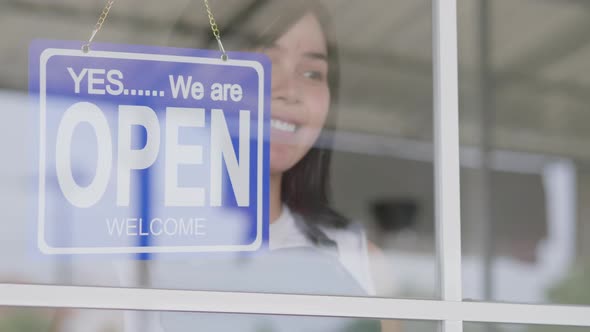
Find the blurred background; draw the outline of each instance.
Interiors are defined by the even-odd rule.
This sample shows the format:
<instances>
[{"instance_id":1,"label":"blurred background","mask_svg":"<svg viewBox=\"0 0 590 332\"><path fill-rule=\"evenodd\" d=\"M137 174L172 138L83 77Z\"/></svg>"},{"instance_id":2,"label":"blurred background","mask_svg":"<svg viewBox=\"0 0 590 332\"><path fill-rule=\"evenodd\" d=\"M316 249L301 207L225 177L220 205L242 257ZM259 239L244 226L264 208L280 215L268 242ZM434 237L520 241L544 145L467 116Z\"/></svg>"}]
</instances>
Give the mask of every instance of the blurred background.
<instances>
[{"instance_id":1,"label":"blurred background","mask_svg":"<svg viewBox=\"0 0 590 332\"><path fill-rule=\"evenodd\" d=\"M194 314L167 312L155 312L153 318L160 316L167 331L187 331L187 326L192 326L191 331L235 331L236 326L229 322L241 322L239 331L250 332L294 331L327 332L360 332L375 331L375 327L381 324L379 320L347 318L292 316L231 314ZM53 309L7 308L0 308L0 331L36 332L41 331L53 332L60 331L89 331L106 332L127 331L125 316L139 315L139 312L78 309L73 310ZM407 326L426 332L437 332L438 322L432 321L403 321ZM386 321L385 323L398 324L402 321ZM160 324L156 321L152 320L151 325Z\"/></svg>"},{"instance_id":2,"label":"blurred background","mask_svg":"<svg viewBox=\"0 0 590 332\"><path fill-rule=\"evenodd\" d=\"M590 2L583 0L458 0L461 188L463 267L463 293L465 300L590 305L590 207L585 203L590 196L590 113L590 80L585 73L590 61ZM333 17L341 58L341 93L333 163L332 196L335 209L364 224L370 240L383 251L373 266L379 296L409 298L439 298L436 266L432 129L432 3L427 0L328 0L323 2ZM38 115L27 106L28 44L38 38L87 40L104 4L103 0L1 0L0 5L0 33L3 43L0 59L0 104L4 117L0 124L0 148L6 156L0 164L0 282L149 287L148 272L140 261L121 259L56 258L35 256L31 239L33 232L28 206L35 203L34 180L36 166L31 164L26 141L36 133L30 122ZM143 0L117 0L96 42L186 47L215 48L201 1L182 0L160 1ZM252 20L265 11L273 12L273 0L210 0L221 29L232 22ZM514 325L474 324L465 326L466 330L493 329L511 331L529 330L526 326Z\"/></svg>"}]
</instances>

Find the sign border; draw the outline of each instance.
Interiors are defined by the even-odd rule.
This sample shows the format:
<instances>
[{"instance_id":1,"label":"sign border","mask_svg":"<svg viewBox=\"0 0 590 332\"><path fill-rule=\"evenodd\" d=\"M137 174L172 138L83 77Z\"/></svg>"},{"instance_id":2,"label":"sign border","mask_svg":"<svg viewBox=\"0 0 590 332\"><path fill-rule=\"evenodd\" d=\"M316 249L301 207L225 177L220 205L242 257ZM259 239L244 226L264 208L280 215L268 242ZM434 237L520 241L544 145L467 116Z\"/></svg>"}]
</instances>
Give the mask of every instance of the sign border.
<instances>
[{"instance_id":1,"label":"sign border","mask_svg":"<svg viewBox=\"0 0 590 332\"><path fill-rule=\"evenodd\" d=\"M263 169L264 111L265 107L264 100L264 93L266 89L264 81L264 67L258 62L251 60L240 60L230 59L223 61L217 58L163 54L158 54L92 50L86 54L77 49L46 48L40 55L39 90L40 123L39 186L37 246L44 254L131 254L154 253L184 253L207 252L241 252L258 250L262 246L263 236L263 181L262 177ZM48 244L45 238L45 201L46 143L45 139L46 133L46 68L48 60L54 56L99 57L101 58L160 61L183 63L245 67L253 69L257 72L259 81L258 98L258 137L263 139L258 139L257 163L257 218L256 222L257 232L256 237L252 243L244 245L217 245L195 246L158 246L96 247L55 247Z\"/></svg>"}]
</instances>

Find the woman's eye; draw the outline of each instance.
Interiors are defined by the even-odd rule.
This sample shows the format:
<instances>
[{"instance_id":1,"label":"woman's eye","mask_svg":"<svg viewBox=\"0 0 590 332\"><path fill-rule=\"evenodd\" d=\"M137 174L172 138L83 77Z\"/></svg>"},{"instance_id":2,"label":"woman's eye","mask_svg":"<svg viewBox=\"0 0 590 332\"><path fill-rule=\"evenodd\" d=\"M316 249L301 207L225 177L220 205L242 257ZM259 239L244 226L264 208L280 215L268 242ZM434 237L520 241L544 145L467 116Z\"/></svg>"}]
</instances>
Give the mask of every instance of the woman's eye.
<instances>
[{"instance_id":1,"label":"woman's eye","mask_svg":"<svg viewBox=\"0 0 590 332\"><path fill-rule=\"evenodd\" d=\"M322 72L318 71L305 71L303 75L306 78L318 81L323 81L325 76Z\"/></svg>"}]
</instances>

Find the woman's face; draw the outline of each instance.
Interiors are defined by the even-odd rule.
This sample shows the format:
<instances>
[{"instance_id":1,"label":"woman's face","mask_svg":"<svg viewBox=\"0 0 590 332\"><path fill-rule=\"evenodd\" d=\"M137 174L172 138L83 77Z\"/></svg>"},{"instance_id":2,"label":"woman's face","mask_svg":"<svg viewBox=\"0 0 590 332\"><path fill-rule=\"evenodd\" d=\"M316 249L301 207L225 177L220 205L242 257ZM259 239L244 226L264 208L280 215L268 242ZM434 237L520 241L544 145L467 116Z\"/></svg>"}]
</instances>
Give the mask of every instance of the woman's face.
<instances>
[{"instance_id":1,"label":"woman's face","mask_svg":"<svg viewBox=\"0 0 590 332\"><path fill-rule=\"evenodd\" d=\"M298 21L269 47L263 50L272 59L272 83L270 165L271 174L281 174L295 165L309 150L317 139L326 119L330 104L330 92L328 84L328 69L326 40L322 29L314 14L307 14Z\"/></svg>"}]
</instances>

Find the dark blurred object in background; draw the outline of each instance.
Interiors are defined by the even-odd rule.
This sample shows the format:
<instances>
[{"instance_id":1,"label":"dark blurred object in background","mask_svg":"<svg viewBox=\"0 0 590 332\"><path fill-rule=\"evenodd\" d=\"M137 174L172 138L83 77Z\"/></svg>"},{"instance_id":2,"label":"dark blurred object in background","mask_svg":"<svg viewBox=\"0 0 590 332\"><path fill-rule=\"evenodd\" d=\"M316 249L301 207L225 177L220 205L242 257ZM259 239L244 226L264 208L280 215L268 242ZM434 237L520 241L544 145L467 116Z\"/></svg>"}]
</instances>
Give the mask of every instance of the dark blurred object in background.
<instances>
[{"instance_id":1,"label":"dark blurred object in background","mask_svg":"<svg viewBox=\"0 0 590 332\"><path fill-rule=\"evenodd\" d=\"M418 210L418 204L415 199L407 198L385 198L374 201L371 205L371 211L380 232L393 233L412 228L416 222L416 217Z\"/></svg>"}]
</instances>

